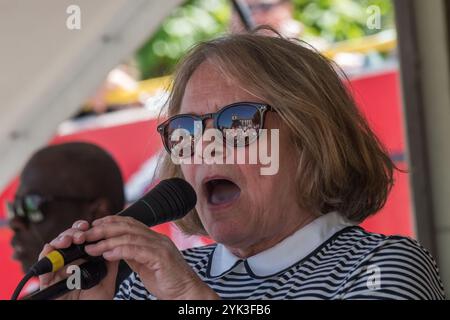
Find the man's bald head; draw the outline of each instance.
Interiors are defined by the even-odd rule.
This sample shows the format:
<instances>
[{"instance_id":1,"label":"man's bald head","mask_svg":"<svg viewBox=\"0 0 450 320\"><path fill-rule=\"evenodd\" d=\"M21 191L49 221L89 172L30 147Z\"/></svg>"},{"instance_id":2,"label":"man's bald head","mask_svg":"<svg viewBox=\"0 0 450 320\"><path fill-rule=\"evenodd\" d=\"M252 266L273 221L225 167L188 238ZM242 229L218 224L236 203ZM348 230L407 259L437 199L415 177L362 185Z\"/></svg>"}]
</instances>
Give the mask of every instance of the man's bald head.
<instances>
[{"instance_id":1,"label":"man's bald head","mask_svg":"<svg viewBox=\"0 0 450 320\"><path fill-rule=\"evenodd\" d=\"M103 198L108 201L112 213L119 211L124 207L124 201L123 180L118 166L110 154L94 144L79 142L67 143L49 146L43 148L36 152L27 163L21 175L21 182L18 194L36 193L44 195L74 197L92 199Z\"/></svg>"}]
</instances>

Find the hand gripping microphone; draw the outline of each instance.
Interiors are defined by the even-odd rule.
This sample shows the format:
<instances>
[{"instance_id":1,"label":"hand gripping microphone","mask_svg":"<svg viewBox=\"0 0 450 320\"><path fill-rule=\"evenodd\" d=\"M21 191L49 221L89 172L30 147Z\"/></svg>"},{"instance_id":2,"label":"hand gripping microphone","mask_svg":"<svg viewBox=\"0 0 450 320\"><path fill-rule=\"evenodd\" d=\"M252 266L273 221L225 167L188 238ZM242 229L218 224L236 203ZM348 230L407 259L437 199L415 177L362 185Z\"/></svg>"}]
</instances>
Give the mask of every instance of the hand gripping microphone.
<instances>
[{"instance_id":1,"label":"hand gripping microphone","mask_svg":"<svg viewBox=\"0 0 450 320\"><path fill-rule=\"evenodd\" d=\"M119 213L118 216L129 216L145 224L150 227L166 222L179 219L186 215L189 211L193 209L196 203L196 194L192 187L184 180L176 178L161 181L161 182L145 195L133 204ZM74 245L65 249L58 249L51 252L30 268L35 276L41 275L50 272L54 272L71 262L87 256L84 250L85 243L80 245Z\"/></svg>"},{"instance_id":2,"label":"hand gripping microphone","mask_svg":"<svg viewBox=\"0 0 450 320\"><path fill-rule=\"evenodd\" d=\"M163 180L145 195L130 206L117 214L120 216L129 216L141 222L150 227L166 222L182 218L195 207L197 199L195 192L189 183L182 179L178 178L170 178L172 179ZM59 270L64 266L78 259L87 257L83 247L89 243L78 245L73 245L68 248L55 250L49 253L32 266L30 270L22 281L25 282L32 277ZM12 298L17 298L21 288L25 283L21 282Z\"/></svg>"},{"instance_id":3,"label":"hand gripping microphone","mask_svg":"<svg viewBox=\"0 0 450 320\"><path fill-rule=\"evenodd\" d=\"M102 279L106 276L107 272L107 267L105 261L102 257L97 257L90 259L79 266L80 270L80 289L85 290L89 289L99 284ZM73 290L69 286L66 278L44 289L27 296L22 299L25 300L48 300L55 299Z\"/></svg>"}]
</instances>

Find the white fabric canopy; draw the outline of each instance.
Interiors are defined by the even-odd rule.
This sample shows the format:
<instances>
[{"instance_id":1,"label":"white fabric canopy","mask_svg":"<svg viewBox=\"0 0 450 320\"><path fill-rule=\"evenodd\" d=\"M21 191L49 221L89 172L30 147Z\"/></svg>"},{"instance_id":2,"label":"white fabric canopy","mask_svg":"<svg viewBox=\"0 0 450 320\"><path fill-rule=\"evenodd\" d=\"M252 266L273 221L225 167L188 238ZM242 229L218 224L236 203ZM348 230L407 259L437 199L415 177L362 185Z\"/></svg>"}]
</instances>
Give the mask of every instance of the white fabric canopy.
<instances>
[{"instance_id":1,"label":"white fabric canopy","mask_svg":"<svg viewBox=\"0 0 450 320\"><path fill-rule=\"evenodd\" d=\"M66 9L75 1L59 0L42 0L38 1L20 0L0 0L0 160L0 190L16 174L33 151L47 142L60 122L67 118L76 111L89 95L93 93L111 69L133 53L153 32L174 7L180 4L181 0L166 0L162 1L148 0L77 0L76 4L80 9L81 30L70 30L65 24L74 12Z\"/></svg>"}]
</instances>

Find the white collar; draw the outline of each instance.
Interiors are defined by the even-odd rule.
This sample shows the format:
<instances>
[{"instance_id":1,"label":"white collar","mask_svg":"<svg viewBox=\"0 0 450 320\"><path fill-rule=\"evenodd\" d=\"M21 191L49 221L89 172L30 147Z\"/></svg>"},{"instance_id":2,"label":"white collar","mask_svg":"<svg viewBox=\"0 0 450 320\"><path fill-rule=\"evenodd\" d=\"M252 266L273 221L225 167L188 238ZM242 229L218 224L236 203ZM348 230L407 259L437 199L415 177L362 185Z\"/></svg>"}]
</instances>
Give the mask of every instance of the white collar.
<instances>
[{"instance_id":1,"label":"white collar","mask_svg":"<svg viewBox=\"0 0 450 320\"><path fill-rule=\"evenodd\" d=\"M214 278L222 276L232 270L239 272L246 272L256 277L267 277L278 273L292 266L307 256L336 233L344 228L355 224L345 218L337 212L331 212L317 218L288 237L274 246L266 250L244 260L234 255L222 244L217 245L209 261L208 276Z\"/></svg>"}]
</instances>

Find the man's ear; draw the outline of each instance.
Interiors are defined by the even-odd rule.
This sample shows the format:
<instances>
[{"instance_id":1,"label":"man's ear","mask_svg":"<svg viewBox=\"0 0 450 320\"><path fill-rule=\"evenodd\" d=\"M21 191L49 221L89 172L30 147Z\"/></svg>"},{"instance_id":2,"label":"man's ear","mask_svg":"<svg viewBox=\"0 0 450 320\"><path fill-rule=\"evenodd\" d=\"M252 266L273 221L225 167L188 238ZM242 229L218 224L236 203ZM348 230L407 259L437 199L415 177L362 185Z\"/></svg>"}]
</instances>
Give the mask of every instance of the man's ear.
<instances>
[{"instance_id":1,"label":"man's ear","mask_svg":"<svg viewBox=\"0 0 450 320\"><path fill-rule=\"evenodd\" d=\"M109 201L104 198L100 198L93 202L90 206L89 214L90 222L106 216L109 215L115 214L115 212L111 212Z\"/></svg>"}]
</instances>

